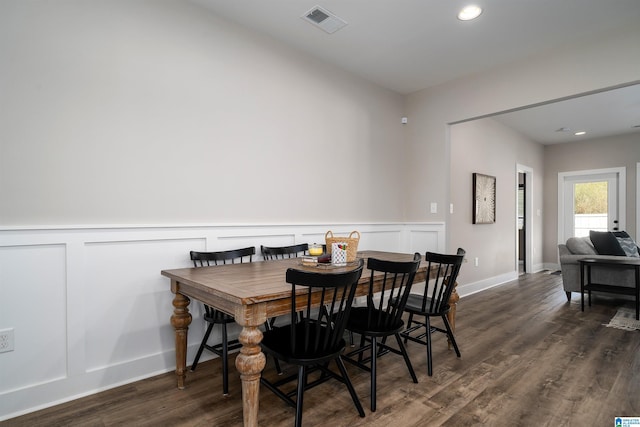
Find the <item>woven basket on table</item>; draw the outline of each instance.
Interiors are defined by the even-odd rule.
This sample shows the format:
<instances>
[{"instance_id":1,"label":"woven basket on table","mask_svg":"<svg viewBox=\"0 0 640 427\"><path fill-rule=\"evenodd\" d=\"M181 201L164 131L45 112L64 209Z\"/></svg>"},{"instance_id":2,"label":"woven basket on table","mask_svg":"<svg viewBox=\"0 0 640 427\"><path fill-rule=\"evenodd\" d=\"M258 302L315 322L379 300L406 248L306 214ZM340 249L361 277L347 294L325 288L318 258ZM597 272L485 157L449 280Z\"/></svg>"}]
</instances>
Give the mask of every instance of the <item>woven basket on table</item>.
<instances>
[{"instance_id":1,"label":"woven basket on table","mask_svg":"<svg viewBox=\"0 0 640 427\"><path fill-rule=\"evenodd\" d=\"M327 231L325 235L326 249L329 255L333 249L331 247L332 243L347 243L347 262L352 262L356 260L358 245L360 238L360 233L357 231L352 231L348 237L335 237L331 231Z\"/></svg>"}]
</instances>

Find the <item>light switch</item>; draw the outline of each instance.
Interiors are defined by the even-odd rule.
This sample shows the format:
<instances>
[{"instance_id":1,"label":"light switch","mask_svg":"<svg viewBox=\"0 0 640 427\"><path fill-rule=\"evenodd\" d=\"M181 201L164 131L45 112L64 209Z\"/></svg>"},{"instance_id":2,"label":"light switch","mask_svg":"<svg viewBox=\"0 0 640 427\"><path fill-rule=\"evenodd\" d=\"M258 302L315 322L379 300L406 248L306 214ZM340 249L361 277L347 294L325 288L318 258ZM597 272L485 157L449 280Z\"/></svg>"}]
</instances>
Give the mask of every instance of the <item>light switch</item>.
<instances>
[{"instance_id":1,"label":"light switch","mask_svg":"<svg viewBox=\"0 0 640 427\"><path fill-rule=\"evenodd\" d=\"M430 205L430 212L433 214L437 213L437 204L436 202L432 202Z\"/></svg>"}]
</instances>

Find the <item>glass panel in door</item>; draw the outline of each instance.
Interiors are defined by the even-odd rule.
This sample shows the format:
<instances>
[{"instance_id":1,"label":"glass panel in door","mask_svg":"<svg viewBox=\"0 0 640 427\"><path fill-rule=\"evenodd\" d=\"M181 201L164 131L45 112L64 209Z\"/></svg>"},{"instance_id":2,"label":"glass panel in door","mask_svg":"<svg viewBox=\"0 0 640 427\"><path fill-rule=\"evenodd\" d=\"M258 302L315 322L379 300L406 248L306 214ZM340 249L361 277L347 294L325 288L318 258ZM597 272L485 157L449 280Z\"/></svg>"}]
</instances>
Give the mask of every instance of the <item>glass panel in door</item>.
<instances>
[{"instance_id":1,"label":"glass panel in door","mask_svg":"<svg viewBox=\"0 0 640 427\"><path fill-rule=\"evenodd\" d=\"M574 183L574 228L573 235L577 237L589 236L589 230L600 231L607 231L609 222L608 195L608 181L593 181L593 182Z\"/></svg>"},{"instance_id":2,"label":"glass panel in door","mask_svg":"<svg viewBox=\"0 0 640 427\"><path fill-rule=\"evenodd\" d=\"M613 174L602 174L593 176L578 176L567 178L565 182L565 240L570 237L577 237L588 236L590 230L600 231L617 230L618 221L617 214L618 205L617 196L617 176Z\"/></svg>"}]
</instances>

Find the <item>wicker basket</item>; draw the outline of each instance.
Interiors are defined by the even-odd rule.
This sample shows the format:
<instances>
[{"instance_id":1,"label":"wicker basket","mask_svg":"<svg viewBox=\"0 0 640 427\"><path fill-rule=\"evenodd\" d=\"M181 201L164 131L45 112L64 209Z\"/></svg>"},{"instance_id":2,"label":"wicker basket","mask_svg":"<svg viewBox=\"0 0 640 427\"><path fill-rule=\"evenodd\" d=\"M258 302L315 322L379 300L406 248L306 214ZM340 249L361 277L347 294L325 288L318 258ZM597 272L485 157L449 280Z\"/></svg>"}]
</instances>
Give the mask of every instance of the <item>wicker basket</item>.
<instances>
[{"instance_id":1,"label":"wicker basket","mask_svg":"<svg viewBox=\"0 0 640 427\"><path fill-rule=\"evenodd\" d=\"M352 262L356 260L358 245L360 238L360 233L357 231L352 231L348 237L335 237L331 231L327 231L325 235L326 247L327 253L330 254L331 252L331 247L332 243L347 243L347 262Z\"/></svg>"}]
</instances>

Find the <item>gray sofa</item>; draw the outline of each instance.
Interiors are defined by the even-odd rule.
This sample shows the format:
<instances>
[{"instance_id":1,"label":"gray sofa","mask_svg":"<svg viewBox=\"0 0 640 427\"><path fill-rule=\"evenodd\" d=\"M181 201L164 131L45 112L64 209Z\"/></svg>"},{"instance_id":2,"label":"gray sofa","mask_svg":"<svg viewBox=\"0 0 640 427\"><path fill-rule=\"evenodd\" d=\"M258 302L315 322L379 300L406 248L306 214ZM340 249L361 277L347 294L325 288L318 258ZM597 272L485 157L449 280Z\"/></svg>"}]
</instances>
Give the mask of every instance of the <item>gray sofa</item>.
<instances>
[{"instance_id":1,"label":"gray sofa","mask_svg":"<svg viewBox=\"0 0 640 427\"><path fill-rule=\"evenodd\" d=\"M589 237L572 237L567 240L566 244L558 244L559 256L563 285L568 300L571 300L571 292L580 292L580 265L578 260L587 258L596 259L620 259L620 256L614 255L600 255L598 254ZM635 285L635 278L633 269L625 269L619 270L614 267L602 266L594 266L592 269L592 281L598 283L629 287L633 288Z\"/></svg>"}]
</instances>

